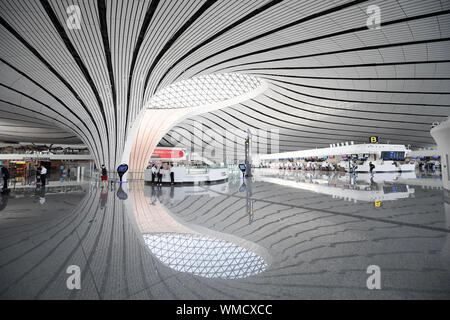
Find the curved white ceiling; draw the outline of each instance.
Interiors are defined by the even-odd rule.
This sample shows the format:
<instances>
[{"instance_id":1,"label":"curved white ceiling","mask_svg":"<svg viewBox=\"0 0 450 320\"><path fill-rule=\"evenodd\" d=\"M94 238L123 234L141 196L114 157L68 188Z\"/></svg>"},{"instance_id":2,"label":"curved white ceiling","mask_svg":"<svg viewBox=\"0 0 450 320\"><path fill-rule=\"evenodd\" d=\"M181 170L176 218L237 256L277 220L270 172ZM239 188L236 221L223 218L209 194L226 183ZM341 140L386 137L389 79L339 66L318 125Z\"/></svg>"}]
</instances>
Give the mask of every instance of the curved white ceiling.
<instances>
[{"instance_id":1,"label":"curved white ceiling","mask_svg":"<svg viewBox=\"0 0 450 320\"><path fill-rule=\"evenodd\" d=\"M280 151L299 150L344 141L365 142L368 136L378 135L382 141L423 146L434 144L429 132L431 122L441 121L450 115L450 2L437 0L365 1L310 1L296 0L214 1L100 0L96 1L40 0L21 1L1 0L0 5L1 70L0 97L0 140L33 140L31 132L25 130L14 137L7 134L6 126L30 121L78 136L93 152L98 162L109 163L110 167L119 162L128 131L136 117L155 92L179 81L213 73L240 73L255 76L269 83L269 91L247 102L195 117L179 124L161 140L163 144L176 144L177 136L192 132L193 121L202 121L205 127L217 130L235 128L244 129L280 129ZM368 5L378 5L381 9L381 29L370 29L366 26ZM81 29L69 29L66 24L68 7L76 3L81 11Z\"/></svg>"}]
</instances>

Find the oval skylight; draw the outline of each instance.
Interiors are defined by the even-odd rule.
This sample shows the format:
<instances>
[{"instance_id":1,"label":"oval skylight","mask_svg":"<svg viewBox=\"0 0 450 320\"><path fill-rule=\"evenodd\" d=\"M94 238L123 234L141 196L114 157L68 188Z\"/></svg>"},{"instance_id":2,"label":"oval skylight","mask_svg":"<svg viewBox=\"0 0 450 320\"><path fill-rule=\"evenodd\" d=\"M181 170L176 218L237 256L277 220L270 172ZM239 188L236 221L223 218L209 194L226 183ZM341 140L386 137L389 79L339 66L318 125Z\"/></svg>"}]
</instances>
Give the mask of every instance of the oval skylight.
<instances>
[{"instance_id":1,"label":"oval skylight","mask_svg":"<svg viewBox=\"0 0 450 320\"><path fill-rule=\"evenodd\" d=\"M144 241L154 255L162 262L174 270L181 272L187 272L199 276L209 278L238 279L247 277L261 273L267 268L267 264L263 258L251 251L226 241L188 234L172 233L161 233L157 234L143 234Z\"/></svg>"},{"instance_id":2,"label":"oval skylight","mask_svg":"<svg viewBox=\"0 0 450 320\"><path fill-rule=\"evenodd\" d=\"M231 99L241 96L261 86L262 82L258 79L250 75L235 73L224 73L222 74L209 74L181 81L159 91L150 98L148 108L161 109L180 108L197 107L225 101Z\"/></svg>"}]
</instances>

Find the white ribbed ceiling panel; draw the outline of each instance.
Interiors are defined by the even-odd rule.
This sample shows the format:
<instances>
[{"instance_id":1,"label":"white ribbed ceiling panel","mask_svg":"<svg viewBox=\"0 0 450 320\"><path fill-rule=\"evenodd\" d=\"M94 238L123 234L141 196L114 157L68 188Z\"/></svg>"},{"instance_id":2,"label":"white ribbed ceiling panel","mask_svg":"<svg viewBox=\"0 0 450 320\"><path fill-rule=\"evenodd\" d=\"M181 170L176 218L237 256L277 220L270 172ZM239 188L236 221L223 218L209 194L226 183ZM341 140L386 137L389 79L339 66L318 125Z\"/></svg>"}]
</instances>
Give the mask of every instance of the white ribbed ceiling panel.
<instances>
[{"instance_id":1,"label":"white ribbed ceiling panel","mask_svg":"<svg viewBox=\"0 0 450 320\"><path fill-rule=\"evenodd\" d=\"M256 77L268 83L270 88L263 94L247 102L185 120L170 131L162 140L163 145L179 144L179 138L193 133L194 122L203 122L203 139L208 140L211 130L221 134L225 130L238 130L234 134L241 137L247 129L279 130L280 152L326 146L331 143L345 141L365 142L368 136L377 135L383 140L420 147L435 143L429 133L431 123L443 120L450 115L450 1L429 0L375 1L356 0L332 1L297 0L208 1L202 0L167 1L149 0L32 0L26 1L0 0L0 58L0 139L5 141L76 142L80 140L90 148L98 163L107 163L111 168L120 161L127 136L135 120L155 93L181 81L212 74L238 73ZM377 5L381 10L381 29L372 29L366 26L368 5ZM80 7L81 29L69 29L66 23L70 4Z\"/></svg>"}]
</instances>

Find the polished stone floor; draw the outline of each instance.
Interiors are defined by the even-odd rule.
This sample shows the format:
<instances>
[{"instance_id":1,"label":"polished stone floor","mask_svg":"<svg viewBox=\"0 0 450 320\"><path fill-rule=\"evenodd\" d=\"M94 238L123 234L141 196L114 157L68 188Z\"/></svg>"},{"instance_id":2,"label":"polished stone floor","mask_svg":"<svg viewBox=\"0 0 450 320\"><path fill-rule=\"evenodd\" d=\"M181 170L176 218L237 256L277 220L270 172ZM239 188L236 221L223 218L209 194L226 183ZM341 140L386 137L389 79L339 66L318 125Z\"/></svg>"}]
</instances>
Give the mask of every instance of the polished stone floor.
<instances>
[{"instance_id":1,"label":"polished stone floor","mask_svg":"<svg viewBox=\"0 0 450 320\"><path fill-rule=\"evenodd\" d=\"M0 299L450 299L450 204L444 202L441 179L437 173L353 175L334 173L313 173L258 169L252 179L243 180L239 175L233 175L228 183L185 187L155 187L139 182L112 185L104 191L98 182L51 186L43 190L15 190L2 195L0 206ZM367 289L367 268L375 264L381 269L381 290ZM69 276L66 269L74 264L81 269L81 290L69 290L66 283Z\"/></svg>"}]
</instances>

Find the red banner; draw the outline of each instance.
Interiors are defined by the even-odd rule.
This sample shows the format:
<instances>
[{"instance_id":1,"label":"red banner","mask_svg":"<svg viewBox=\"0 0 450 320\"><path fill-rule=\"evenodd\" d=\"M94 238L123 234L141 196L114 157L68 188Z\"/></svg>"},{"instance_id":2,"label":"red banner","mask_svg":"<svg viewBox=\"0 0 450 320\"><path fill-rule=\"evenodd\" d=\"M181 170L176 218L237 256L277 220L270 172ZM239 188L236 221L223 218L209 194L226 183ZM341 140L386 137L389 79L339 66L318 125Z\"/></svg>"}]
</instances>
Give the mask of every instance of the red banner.
<instances>
[{"instance_id":1,"label":"red banner","mask_svg":"<svg viewBox=\"0 0 450 320\"><path fill-rule=\"evenodd\" d=\"M184 153L182 150L162 149L155 149L153 153L151 158L173 159L177 159L182 158L184 157Z\"/></svg>"}]
</instances>

